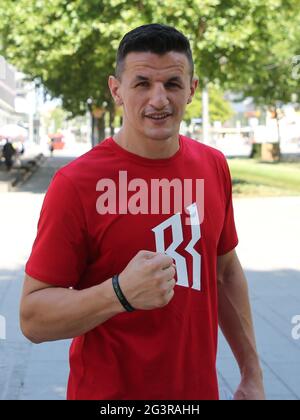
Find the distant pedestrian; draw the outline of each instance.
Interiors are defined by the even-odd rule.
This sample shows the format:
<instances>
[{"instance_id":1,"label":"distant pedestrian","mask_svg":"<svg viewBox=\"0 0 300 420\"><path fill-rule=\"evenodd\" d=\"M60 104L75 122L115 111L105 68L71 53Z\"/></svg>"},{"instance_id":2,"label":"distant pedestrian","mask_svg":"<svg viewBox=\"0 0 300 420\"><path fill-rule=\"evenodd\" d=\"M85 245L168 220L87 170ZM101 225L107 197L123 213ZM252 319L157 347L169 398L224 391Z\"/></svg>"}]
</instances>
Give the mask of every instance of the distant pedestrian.
<instances>
[{"instance_id":1,"label":"distant pedestrian","mask_svg":"<svg viewBox=\"0 0 300 420\"><path fill-rule=\"evenodd\" d=\"M53 156L54 148L54 139L51 139L49 143L49 149L51 157Z\"/></svg>"},{"instance_id":2,"label":"distant pedestrian","mask_svg":"<svg viewBox=\"0 0 300 420\"><path fill-rule=\"evenodd\" d=\"M13 157L16 153L16 151L10 141L7 138L6 143L3 148L3 156L5 160L5 164L8 172L9 171L10 171L12 167L13 163Z\"/></svg>"},{"instance_id":3,"label":"distant pedestrian","mask_svg":"<svg viewBox=\"0 0 300 420\"><path fill-rule=\"evenodd\" d=\"M25 151L25 147L23 142L22 142L18 151L19 155L24 155Z\"/></svg>"}]
</instances>

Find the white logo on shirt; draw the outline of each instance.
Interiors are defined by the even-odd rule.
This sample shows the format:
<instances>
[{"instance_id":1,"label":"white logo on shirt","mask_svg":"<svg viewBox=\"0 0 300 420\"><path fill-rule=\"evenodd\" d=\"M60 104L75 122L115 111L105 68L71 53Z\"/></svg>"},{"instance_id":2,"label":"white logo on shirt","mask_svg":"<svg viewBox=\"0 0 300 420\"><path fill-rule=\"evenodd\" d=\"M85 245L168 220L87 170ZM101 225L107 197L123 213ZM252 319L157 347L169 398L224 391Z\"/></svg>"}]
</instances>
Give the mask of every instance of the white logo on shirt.
<instances>
[{"instance_id":1,"label":"white logo on shirt","mask_svg":"<svg viewBox=\"0 0 300 420\"><path fill-rule=\"evenodd\" d=\"M156 247L157 252L166 253L175 260L178 280L177 285L185 287L189 287L187 264L186 259L175 250L183 243L183 231L181 215L178 213L169 218L159 225L152 229L155 235ZM190 214L190 226L192 239L185 249L193 258L193 284L192 288L201 291L201 256L194 248L194 247L201 237L201 233L200 220L198 212L197 204L194 203L187 208L187 210ZM172 229L172 236L173 240L170 246L166 249L165 240L165 231L170 228Z\"/></svg>"}]
</instances>

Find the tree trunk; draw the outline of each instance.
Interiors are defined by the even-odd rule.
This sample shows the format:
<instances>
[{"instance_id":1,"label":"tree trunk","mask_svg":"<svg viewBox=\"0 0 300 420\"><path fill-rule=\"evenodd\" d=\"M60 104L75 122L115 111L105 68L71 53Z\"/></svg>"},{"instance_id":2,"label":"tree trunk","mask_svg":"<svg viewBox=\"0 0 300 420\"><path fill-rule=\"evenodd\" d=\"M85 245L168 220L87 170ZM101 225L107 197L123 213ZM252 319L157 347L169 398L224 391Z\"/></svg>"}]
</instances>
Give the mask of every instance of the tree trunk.
<instances>
[{"instance_id":1,"label":"tree trunk","mask_svg":"<svg viewBox=\"0 0 300 420\"><path fill-rule=\"evenodd\" d=\"M280 121L278 113L278 109L276 105L275 107L275 115L277 127L277 137L278 141L279 155L279 160L281 157L281 138Z\"/></svg>"},{"instance_id":2,"label":"tree trunk","mask_svg":"<svg viewBox=\"0 0 300 420\"><path fill-rule=\"evenodd\" d=\"M97 129L98 133L97 138L97 143L98 143L102 142L105 138L105 113L103 113L103 115L98 119L97 120Z\"/></svg>"},{"instance_id":3,"label":"tree trunk","mask_svg":"<svg viewBox=\"0 0 300 420\"><path fill-rule=\"evenodd\" d=\"M110 109L109 116L110 132L111 136L114 136L115 128L114 124L115 118L115 108L114 106Z\"/></svg>"},{"instance_id":4,"label":"tree trunk","mask_svg":"<svg viewBox=\"0 0 300 420\"><path fill-rule=\"evenodd\" d=\"M202 140L204 144L209 144L210 142L210 128L209 107L209 95L208 86L207 82L205 82L202 93L202 118L203 136Z\"/></svg>"},{"instance_id":5,"label":"tree trunk","mask_svg":"<svg viewBox=\"0 0 300 420\"><path fill-rule=\"evenodd\" d=\"M96 123L95 116L94 118L92 111L90 114L91 116L90 121L91 119L91 144L93 148L97 143L96 138Z\"/></svg>"}]
</instances>

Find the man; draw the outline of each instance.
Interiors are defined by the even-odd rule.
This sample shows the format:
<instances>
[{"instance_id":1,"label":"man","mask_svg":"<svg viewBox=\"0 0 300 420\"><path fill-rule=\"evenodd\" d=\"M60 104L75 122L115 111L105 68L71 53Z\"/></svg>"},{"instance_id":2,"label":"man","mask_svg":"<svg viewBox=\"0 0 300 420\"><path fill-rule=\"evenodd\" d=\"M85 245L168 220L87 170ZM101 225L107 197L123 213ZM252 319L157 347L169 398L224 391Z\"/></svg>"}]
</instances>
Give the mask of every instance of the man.
<instances>
[{"instance_id":1,"label":"man","mask_svg":"<svg viewBox=\"0 0 300 420\"><path fill-rule=\"evenodd\" d=\"M5 160L5 164L8 172L9 171L10 171L12 167L13 163L13 157L16 153L16 151L11 143L7 138L4 146L3 147L2 153Z\"/></svg>"},{"instance_id":2,"label":"man","mask_svg":"<svg viewBox=\"0 0 300 420\"><path fill-rule=\"evenodd\" d=\"M85 155L58 171L47 193L40 218L37 237L28 263L21 306L21 324L24 334L35 343L47 341L74 338L70 353L69 399L218 399L216 360L218 309L220 324L233 350L241 370L242 381L235 395L235 399L264 399L261 371L257 354L245 278L234 249L238 243L233 216L230 176L225 158L220 152L178 134L186 105L191 102L197 87L189 42L180 32L170 27L154 24L135 29L124 37L118 50L116 76L109 77L109 87L116 104L124 108L123 127L114 138L107 139Z\"/></svg>"}]
</instances>

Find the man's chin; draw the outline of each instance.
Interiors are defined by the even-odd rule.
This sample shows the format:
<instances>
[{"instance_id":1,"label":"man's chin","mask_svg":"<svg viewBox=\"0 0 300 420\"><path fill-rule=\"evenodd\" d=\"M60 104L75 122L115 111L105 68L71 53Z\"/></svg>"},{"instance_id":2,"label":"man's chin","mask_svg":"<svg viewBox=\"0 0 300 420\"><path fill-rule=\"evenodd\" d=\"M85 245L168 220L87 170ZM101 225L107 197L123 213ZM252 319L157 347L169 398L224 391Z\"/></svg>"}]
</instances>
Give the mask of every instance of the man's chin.
<instances>
[{"instance_id":1,"label":"man's chin","mask_svg":"<svg viewBox=\"0 0 300 420\"><path fill-rule=\"evenodd\" d=\"M173 137L176 136L177 133L174 132L174 130L170 130L162 129L160 130L150 130L146 132L145 131L145 136L150 139L160 141L164 141L168 140Z\"/></svg>"}]
</instances>

